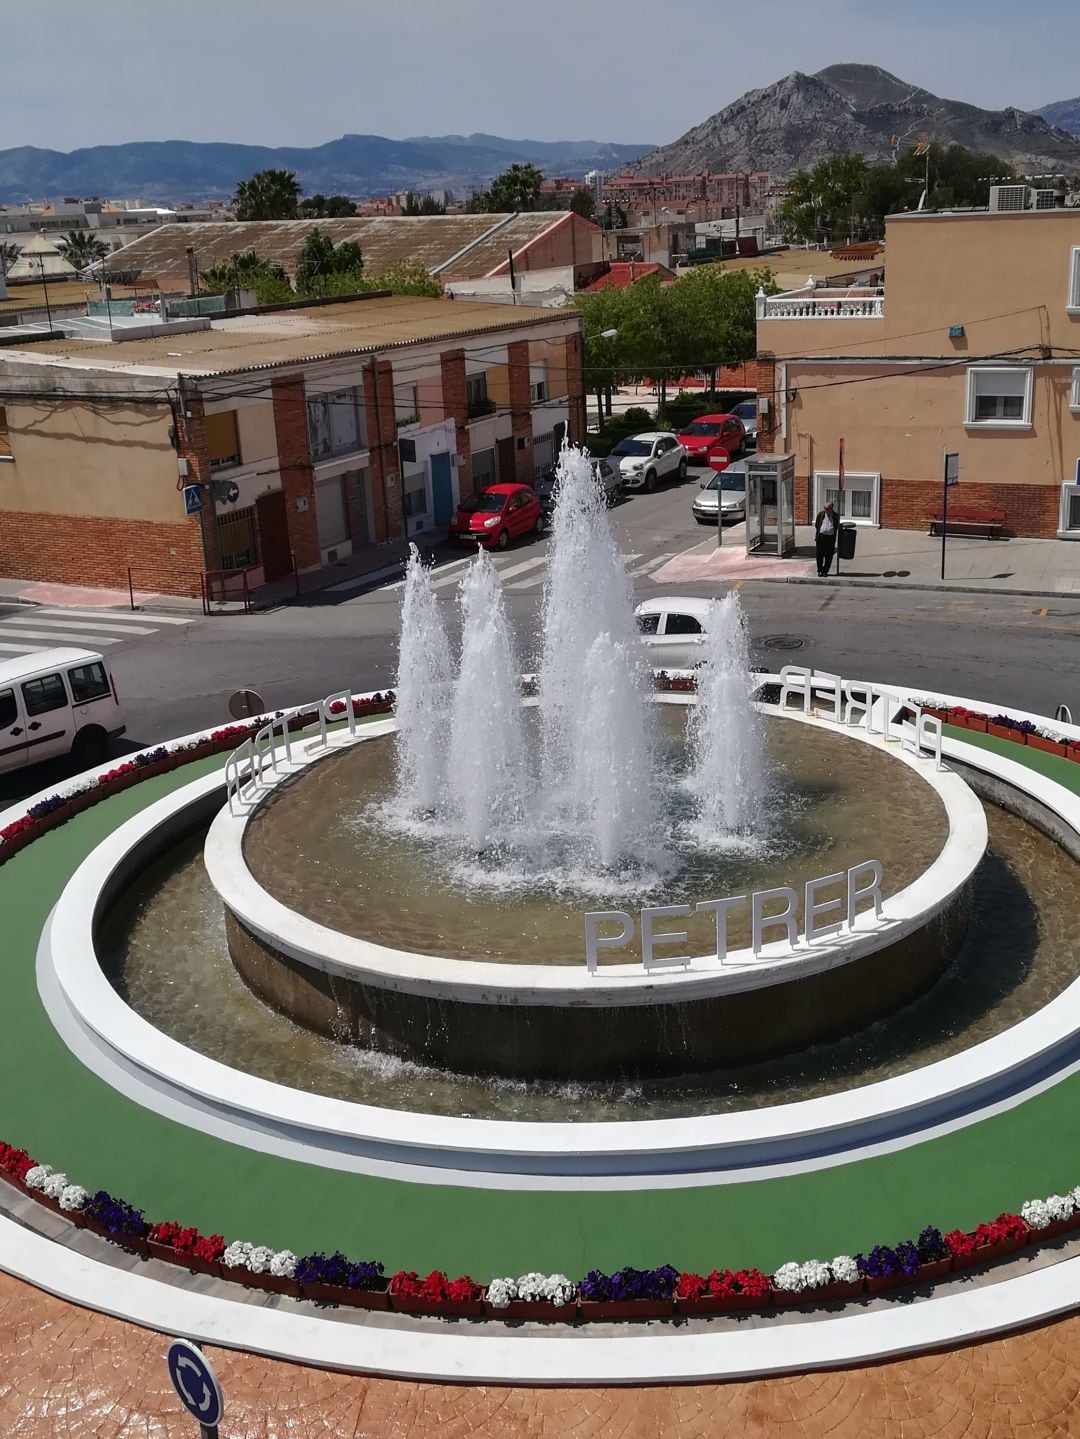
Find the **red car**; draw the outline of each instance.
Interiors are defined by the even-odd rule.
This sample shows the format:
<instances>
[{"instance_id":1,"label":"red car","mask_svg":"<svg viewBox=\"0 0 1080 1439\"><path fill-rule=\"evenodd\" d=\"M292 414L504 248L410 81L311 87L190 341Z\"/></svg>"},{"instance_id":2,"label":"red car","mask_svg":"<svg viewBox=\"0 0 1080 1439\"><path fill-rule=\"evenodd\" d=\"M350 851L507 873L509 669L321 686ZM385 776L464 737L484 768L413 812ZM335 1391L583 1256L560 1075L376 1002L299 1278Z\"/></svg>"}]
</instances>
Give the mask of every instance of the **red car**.
<instances>
[{"instance_id":1,"label":"red car","mask_svg":"<svg viewBox=\"0 0 1080 1439\"><path fill-rule=\"evenodd\" d=\"M744 424L737 416L729 414L699 416L678 436L679 442L686 450L689 463L693 465L711 465L715 470L725 467L715 461L740 456L745 449L746 435Z\"/></svg>"},{"instance_id":2,"label":"red car","mask_svg":"<svg viewBox=\"0 0 1080 1439\"><path fill-rule=\"evenodd\" d=\"M505 549L512 538L527 535L539 536L545 528L545 517L538 497L529 486L518 483L499 483L481 491L461 503L449 531L449 539L463 543L475 543L490 548Z\"/></svg>"}]
</instances>

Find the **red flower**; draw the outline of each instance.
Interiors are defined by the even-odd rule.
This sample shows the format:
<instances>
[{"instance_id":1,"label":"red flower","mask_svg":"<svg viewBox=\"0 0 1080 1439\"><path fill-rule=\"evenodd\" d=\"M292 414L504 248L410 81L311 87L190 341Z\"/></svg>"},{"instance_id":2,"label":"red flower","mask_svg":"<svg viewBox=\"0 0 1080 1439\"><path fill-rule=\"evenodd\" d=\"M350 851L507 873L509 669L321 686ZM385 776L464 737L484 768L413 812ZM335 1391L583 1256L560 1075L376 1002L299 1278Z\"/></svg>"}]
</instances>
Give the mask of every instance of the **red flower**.
<instances>
[{"instance_id":1,"label":"red flower","mask_svg":"<svg viewBox=\"0 0 1080 1439\"><path fill-rule=\"evenodd\" d=\"M978 1246L1000 1243L1004 1241L1024 1238L1027 1233L1027 1225L1020 1215L1009 1213L1001 1213L995 1221L979 1224L974 1232L974 1243Z\"/></svg>"},{"instance_id":2,"label":"red flower","mask_svg":"<svg viewBox=\"0 0 1080 1439\"><path fill-rule=\"evenodd\" d=\"M30 1168L34 1167L38 1162L24 1150L14 1148L0 1141L0 1170L14 1177L21 1182Z\"/></svg>"},{"instance_id":3,"label":"red flower","mask_svg":"<svg viewBox=\"0 0 1080 1439\"><path fill-rule=\"evenodd\" d=\"M458 1277L446 1284L445 1297L452 1302L459 1303L471 1301L477 1299L480 1294L480 1287L469 1275Z\"/></svg>"},{"instance_id":4,"label":"red flower","mask_svg":"<svg viewBox=\"0 0 1080 1439\"><path fill-rule=\"evenodd\" d=\"M190 1251L196 1258L209 1262L221 1261L226 1246L224 1238L220 1233L215 1235L198 1237Z\"/></svg>"},{"instance_id":5,"label":"red flower","mask_svg":"<svg viewBox=\"0 0 1080 1439\"><path fill-rule=\"evenodd\" d=\"M696 1300L701 1297L706 1287L706 1281L702 1276L695 1273L685 1273L680 1273L676 1291L678 1298L685 1300Z\"/></svg>"},{"instance_id":6,"label":"red flower","mask_svg":"<svg viewBox=\"0 0 1080 1439\"><path fill-rule=\"evenodd\" d=\"M437 1304L442 1302L446 1296L448 1279L444 1271L432 1271L420 1284L420 1296L426 1303Z\"/></svg>"},{"instance_id":7,"label":"red flower","mask_svg":"<svg viewBox=\"0 0 1080 1439\"><path fill-rule=\"evenodd\" d=\"M391 1278L389 1282L389 1292L393 1298L400 1298L415 1299L421 1297L422 1289L422 1282L415 1271L398 1271Z\"/></svg>"},{"instance_id":8,"label":"red flower","mask_svg":"<svg viewBox=\"0 0 1080 1439\"><path fill-rule=\"evenodd\" d=\"M151 1242L176 1248L176 1239L181 1230L178 1223L174 1221L163 1221L154 1224L151 1228L147 1237Z\"/></svg>"},{"instance_id":9,"label":"red flower","mask_svg":"<svg viewBox=\"0 0 1080 1439\"><path fill-rule=\"evenodd\" d=\"M735 1291L759 1298L768 1294L770 1290L770 1281L768 1277L756 1269L736 1271L732 1277L732 1286Z\"/></svg>"},{"instance_id":10,"label":"red flower","mask_svg":"<svg viewBox=\"0 0 1080 1439\"><path fill-rule=\"evenodd\" d=\"M944 1235L945 1242L951 1254L963 1258L967 1258L973 1253L976 1241L970 1233L955 1229Z\"/></svg>"}]
</instances>

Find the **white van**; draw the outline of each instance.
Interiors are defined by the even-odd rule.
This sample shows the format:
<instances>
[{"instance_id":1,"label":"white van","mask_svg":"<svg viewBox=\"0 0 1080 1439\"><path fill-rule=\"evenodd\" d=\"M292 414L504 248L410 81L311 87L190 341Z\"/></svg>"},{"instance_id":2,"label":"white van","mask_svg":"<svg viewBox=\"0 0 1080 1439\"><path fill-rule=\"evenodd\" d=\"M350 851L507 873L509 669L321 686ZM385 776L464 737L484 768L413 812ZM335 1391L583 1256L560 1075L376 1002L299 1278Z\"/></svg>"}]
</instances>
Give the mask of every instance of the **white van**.
<instances>
[{"instance_id":1,"label":"white van","mask_svg":"<svg viewBox=\"0 0 1080 1439\"><path fill-rule=\"evenodd\" d=\"M116 688L106 659L101 654L84 649L55 648L0 662L0 774L71 753L81 770L106 760L109 738L124 733L125 726Z\"/></svg>"}]
</instances>

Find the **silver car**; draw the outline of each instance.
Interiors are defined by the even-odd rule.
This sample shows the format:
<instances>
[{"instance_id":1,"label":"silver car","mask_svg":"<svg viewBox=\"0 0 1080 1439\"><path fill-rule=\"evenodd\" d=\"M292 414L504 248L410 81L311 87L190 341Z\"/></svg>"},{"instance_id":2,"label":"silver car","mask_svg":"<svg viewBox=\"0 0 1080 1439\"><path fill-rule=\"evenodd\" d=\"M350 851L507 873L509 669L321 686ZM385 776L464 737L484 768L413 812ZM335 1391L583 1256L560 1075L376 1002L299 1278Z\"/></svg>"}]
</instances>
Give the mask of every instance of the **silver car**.
<instances>
[{"instance_id":1,"label":"silver car","mask_svg":"<svg viewBox=\"0 0 1080 1439\"><path fill-rule=\"evenodd\" d=\"M758 404L756 399L750 399L737 404L732 411L743 423L746 435L746 444L748 448L756 448L757 438L758 412Z\"/></svg>"},{"instance_id":2,"label":"silver car","mask_svg":"<svg viewBox=\"0 0 1080 1439\"><path fill-rule=\"evenodd\" d=\"M693 517L701 524L716 524L719 516L724 521L741 521L746 519L746 470L744 462L736 462L723 471L713 474L696 495L692 505Z\"/></svg>"}]
</instances>

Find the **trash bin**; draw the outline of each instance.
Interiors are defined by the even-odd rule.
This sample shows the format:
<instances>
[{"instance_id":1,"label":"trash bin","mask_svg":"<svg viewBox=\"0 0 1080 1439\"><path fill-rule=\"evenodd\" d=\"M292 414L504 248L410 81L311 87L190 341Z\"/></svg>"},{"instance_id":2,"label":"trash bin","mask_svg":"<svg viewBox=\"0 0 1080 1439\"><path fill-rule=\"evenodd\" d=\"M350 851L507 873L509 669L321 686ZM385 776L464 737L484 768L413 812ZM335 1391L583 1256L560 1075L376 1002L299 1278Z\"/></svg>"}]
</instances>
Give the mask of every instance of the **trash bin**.
<instances>
[{"instance_id":1,"label":"trash bin","mask_svg":"<svg viewBox=\"0 0 1080 1439\"><path fill-rule=\"evenodd\" d=\"M838 557L843 560L849 560L855 557L857 525L849 522L840 523L837 546Z\"/></svg>"}]
</instances>

